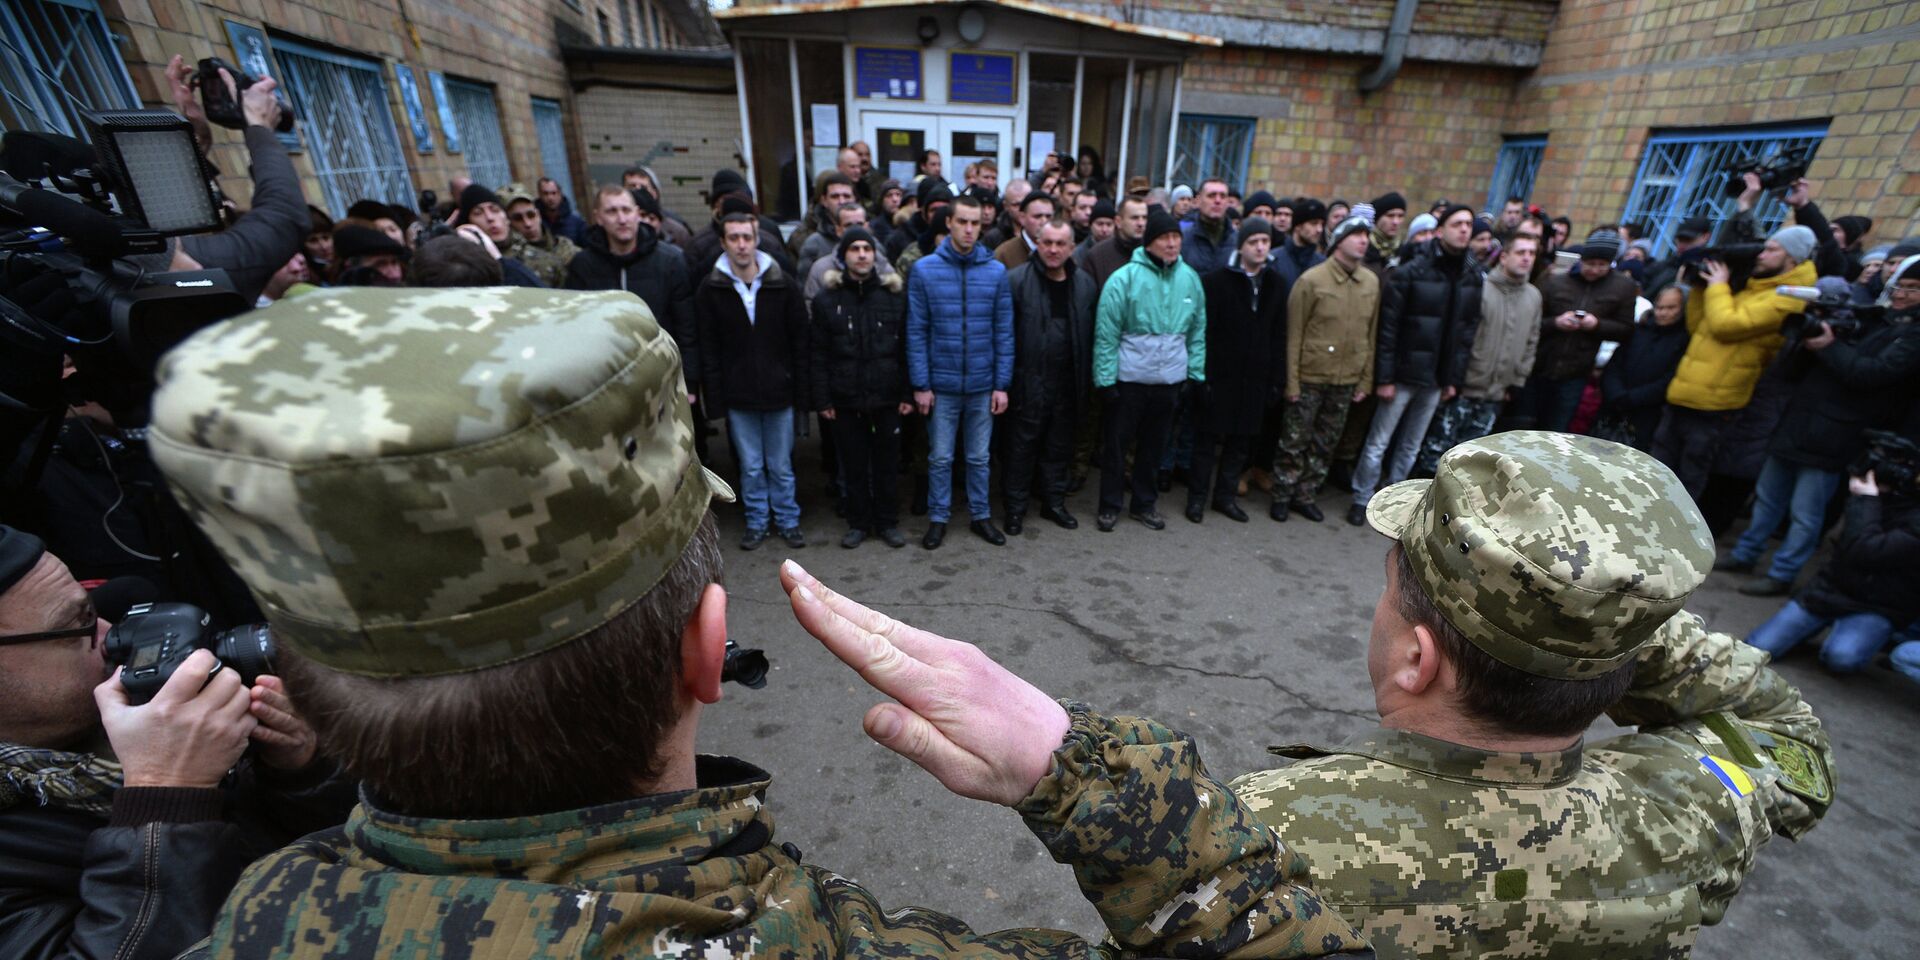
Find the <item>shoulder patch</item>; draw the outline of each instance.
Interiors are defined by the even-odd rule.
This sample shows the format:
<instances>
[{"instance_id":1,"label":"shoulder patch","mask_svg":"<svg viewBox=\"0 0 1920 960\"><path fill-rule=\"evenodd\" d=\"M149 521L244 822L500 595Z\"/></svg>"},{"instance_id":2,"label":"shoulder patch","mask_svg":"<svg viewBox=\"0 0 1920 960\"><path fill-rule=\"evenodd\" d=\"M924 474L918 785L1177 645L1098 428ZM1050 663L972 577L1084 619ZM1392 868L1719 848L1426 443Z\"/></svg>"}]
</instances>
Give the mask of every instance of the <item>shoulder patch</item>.
<instances>
[{"instance_id":1,"label":"shoulder patch","mask_svg":"<svg viewBox=\"0 0 1920 960\"><path fill-rule=\"evenodd\" d=\"M1709 754L1703 754L1698 759L1698 763L1719 780L1726 789L1737 797L1744 797L1753 792L1754 783L1749 774L1738 764L1733 761Z\"/></svg>"},{"instance_id":2,"label":"shoulder patch","mask_svg":"<svg viewBox=\"0 0 1920 960\"><path fill-rule=\"evenodd\" d=\"M1771 744L1764 749L1771 755L1780 775L1779 784L1788 791L1822 806L1829 805L1832 800L1832 782L1825 763L1817 751L1798 741L1775 733Z\"/></svg>"}]
</instances>

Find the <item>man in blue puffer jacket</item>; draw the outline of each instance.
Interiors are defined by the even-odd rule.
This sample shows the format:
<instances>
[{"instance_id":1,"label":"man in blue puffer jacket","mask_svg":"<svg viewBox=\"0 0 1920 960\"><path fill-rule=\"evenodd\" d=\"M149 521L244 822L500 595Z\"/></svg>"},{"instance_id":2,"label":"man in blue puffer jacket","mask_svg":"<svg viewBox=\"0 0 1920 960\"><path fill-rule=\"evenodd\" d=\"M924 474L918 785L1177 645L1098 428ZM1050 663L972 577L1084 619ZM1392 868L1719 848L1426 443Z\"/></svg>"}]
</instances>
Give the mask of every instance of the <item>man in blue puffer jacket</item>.
<instances>
[{"instance_id":1,"label":"man in blue puffer jacket","mask_svg":"<svg viewBox=\"0 0 1920 960\"><path fill-rule=\"evenodd\" d=\"M992 418L1007 408L1014 349L1012 296L1005 282L1006 268L978 243L983 210L975 197L956 197L950 210L948 238L931 253L916 262L908 283L908 364L917 408L929 417L929 525L922 546L936 550L943 542L951 507L952 467L956 437L964 427L968 503L974 532L992 545L1004 545L1005 537L992 523L989 487L989 465Z\"/></svg>"}]
</instances>

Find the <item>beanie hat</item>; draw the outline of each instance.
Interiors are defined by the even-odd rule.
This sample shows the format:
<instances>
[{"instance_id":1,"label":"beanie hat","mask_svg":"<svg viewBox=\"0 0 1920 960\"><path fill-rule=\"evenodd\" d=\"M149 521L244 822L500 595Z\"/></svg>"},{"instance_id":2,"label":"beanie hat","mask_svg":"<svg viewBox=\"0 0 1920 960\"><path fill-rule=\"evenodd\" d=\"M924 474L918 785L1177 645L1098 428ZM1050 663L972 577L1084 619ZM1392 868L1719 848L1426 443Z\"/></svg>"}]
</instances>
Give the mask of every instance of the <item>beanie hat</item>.
<instances>
[{"instance_id":1,"label":"beanie hat","mask_svg":"<svg viewBox=\"0 0 1920 960\"><path fill-rule=\"evenodd\" d=\"M1810 228L1796 224L1781 229L1772 234L1768 239L1780 245L1786 253L1796 261L1803 261L1809 259L1817 244L1817 239Z\"/></svg>"},{"instance_id":2,"label":"beanie hat","mask_svg":"<svg viewBox=\"0 0 1920 960\"><path fill-rule=\"evenodd\" d=\"M1089 220L1114 219L1118 216L1114 202L1105 198L1097 200L1091 212Z\"/></svg>"},{"instance_id":3,"label":"beanie hat","mask_svg":"<svg viewBox=\"0 0 1920 960\"><path fill-rule=\"evenodd\" d=\"M1370 204L1361 203L1353 206L1348 216L1335 226L1329 244L1336 247L1346 236L1356 232L1372 232L1374 211Z\"/></svg>"},{"instance_id":4,"label":"beanie hat","mask_svg":"<svg viewBox=\"0 0 1920 960\"><path fill-rule=\"evenodd\" d=\"M32 534L0 524L0 593L4 593L25 576L38 562L45 550L44 543Z\"/></svg>"},{"instance_id":5,"label":"beanie hat","mask_svg":"<svg viewBox=\"0 0 1920 960\"><path fill-rule=\"evenodd\" d=\"M676 564L716 500L733 500L729 486L694 457L694 423L683 384L681 352L642 301L629 293L499 288L355 289L292 298L203 329L166 355L158 371L149 438L153 457L180 503L256 597L279 643L327 669L373 677L445 675L508 663L571 643L626 610Z\"/></svg>"},{"instance_id":6,"label":"beanie hat","mask_svg":"<svg viewBox=\"0 0 1920 960\"><path fill-rule=\"evenodd\" d=\"M1169 233L1181 233L1180 223L1169 213L1163 209L1152 211L1149 215L1141 241L1143 245L1152 243L1159 236Z\"/></svg>"},{"instance_id":7,"label":"beanie hat","mask_svg":"<svg viewBox=\"0 0 1920 960\"><path fill-rule=\"evenodd\" d=\"M1242 208L1249 211L1262 206L1277 210L1279 205L1274 196L1266 190L1259 190L1247 197L1242 204Z\"/></svg>"},{"instance_id":8,"label":"beanie hat","mask_svg":"<svg viewBox=\"0 0 1920 960\"><path fill-rule=\"evenodd\" d=\"M745 194L735 192L722 195L720 206L722 216L738 213L753 215L754 211L752 200Z\"/></svg>"},{"instance_id":9,"label":"beanie hat","mask_svg":"<svg viewBox=\"0 0 1920 960\"><path fill-rule=\"evenodd\" d=\"M1423 213L1417 216L1407 224L1406 235L1410 237L1425 231L1431 231L1438 228L1439 222L1430 214Z\"/></svg>"},{"instance_id":10,"label":"beanie hat","mask_svg":"<svg viewBox=\"0 0 1920 960\"><path fill-rule=\"evenodd\" d=\"M1236 247L1245 244L1250 238L1260 235L1272 235L1272 225L1266 218L1258 216L1251 216L1242 220L1236 235Z\"/></svg>"},{"instance_id":11,"label":"beanie hat","mask_svg":"<svg viewBox=\"0 0 1920 960\"><path fill-rule=\"evenodd\" d=\"M662 208L657 198L650 191L636 188L629 190L639 210L657 217L662 216Z\"/></svg>"},{"instance_id":12,"label":"beanie hat","mask_svg":"<svg viewBox=\"0 0 1920 960\"><path fill-rule=\"evenodd\" d=\"M878 251L878 245L872 233L864 227L851 227L843 233L836 248L836 257L844 263L849 246L855 242L864 242Z\"/></svg>"},{"instance_id":13,"label":"beanie hat","mask_svg":"<svg viewBox=\"0 0 1920 960\"><path fill-rule=\"evenodd\" d=\"M1436 221L1436 226L1443 226L1458 213L1464 211L1470 214L1470 219L1474 212L1470 206L1462 204L1448 204L1443 208Z\"/></svg>"},{"instance_id":14,"label":"beanie hat","mask_svg":"<svg viewBox=\"0 0 1920 960\"><path fill-rule=\"evenodd\" d=\"M1865 251L1862 257L1862 264L1878 262L1883 262L1889 259L1890 252L1894 248L1890 245L1882 245Z\"/></svg>"},{"instance_id":15,"label":"beanie hat","mask_svg":"<svg viewBox=\"0 0 1920 960\"><path fill-rule=\"evenodd\" d=\"M720 168L712 177L709 195L709 203L712 199L731 193L739 193L751 196L752 192L743 175L737 170L730 168Z\"/></svg>"},{"instance_id":16,"label":"beanie hat","mask_svg":"<svg viewBox=\"0 0 1920 960\"><path fill-rule=\"evenodd\" d=\"M1293 223L1297 226L1301 224L1317 220L1324 221L1327 215L1327 206L1316 199L1303 197L1295 200L1292 207L1294 215Z\"/></svg>"},{"instance_id":17,"label":"beanie hat","mask_svg":"<svg viewBox=\"0 0 1920 960\"><path fill-rule=\"evenodd\" d=\"M1407 206L1405 199L1400 193L1391 191L1373 199L1370 204L1375 210L1382 213L1394 210L1400 210L1404 212Z\"/></svg>"},{"instance_id":18,"label":"beanie hat","mask_svg":"<svg viewBox=\"0 0 1920 960\"><path fill-rule=\"evenodd\" d=\"M462 223L470 222L470 216L473 209L483 203L493 203L504 207L498 195L481 184L473 183L464 188L459 197L459 218Z\"/></svg>"},{"instance_id":19,"label":"beanie hat","mask_svg":"<svg viewBox=\"0 0 1920 960\"><path fill-rule=\"evenodd\" d=\"M891 190L902 190L904 195L905 189L901 182L896 179L889 178L883 181L874 195L876 199L884 198L884 195Z\"/></svg>"},{"instance_id":20,"label":"beanie hat","mask_svg":"<svg viewBox=\"0 0 1920 960\"><path fill-rule=\"evenodd\" d=\"M371 221L379 219L393 219L392 209L386 204L370 199L363 199L357 201L348 208L347 217Z\"/></svg>"},{"instance_id":21,"label":"beanie hat","mask_svg":"<svg viewBox=\"0 0 1920 960\"><path fill-rule=\"evenodd\" d=\"M1599 228L1591 231L1582 247L1580 255L1583 259L1603 259L1610 262L1618 258L1622 249L1617 229Z\"/></svg>"},{"instance_id":22,"label":"beanie hat","mask_svg":"<svg viewBox=\"0 0 1920 960\"><path fill-rule=\"evenodd\" d=\"M946 191L945 201L950 202L952 198L951 190L945 180L934 176L927 176L922 178L916 186L915 193L920 206L923 210L929 207L933 201L930 196L937 190Z\"/></svg>"},{"instance_id":23,"label":"beanie hat","mask_svg":"<svg viewBox=\"0 0 1920 960\"><path fill-rule=\"evenodd\" d=\"M1473 221L1470 237L1477 237L1483 234L1490 234L1492 231L1492 224L1484 217L1476 217Z\"/></svg>"},{"instance_id":24,"label":"beanie hat","mask_svg":"<svg viewBox=\"0 0 1920 960\"><path fill-rule=\"evenodd\" d=\"M1689 240L1708 235L1712 232L1712 224L1710 220L1704 217L1692 217L1683 220L1676 229L1674 235L1676 239Z\"/></svg>"},{"instance_id":25,"label":"beanie hat","mask_svg":"<svg viewBox=\"0 0 1920 960\"><path fill-rule=\"evenodd\" d=\"M928 225L926 236L931 237L943 235L949 232L949 222L951 211L951 204L941 206L927 214L926 218Z\"/></svg>"},{"instance_id":26,"label":"beanie hat","mask_svg":"<svg viewBox=\"0 0 1920 960\"><path fill-rule=\"evenodd\" d=\"M1872 231L1873 222L1870 218L1856 215L1837 217L1832 221L1833 225L1839 227L1846 239L1845 244L1850 246Z\"/></svg>"},{"instance_id":27,"label":"beanie hat","mask_svg":"<svg viewBox=\"0 0 1920 960\"><path fill-rule=\"evenodd\" d=\"M1194 194L1192 188L1184 184L1180 184L1175 186L1169 194L1170 200L1177 202L1182 199L1186 199L1191 198Z\"/></svg>"}]
</instances>

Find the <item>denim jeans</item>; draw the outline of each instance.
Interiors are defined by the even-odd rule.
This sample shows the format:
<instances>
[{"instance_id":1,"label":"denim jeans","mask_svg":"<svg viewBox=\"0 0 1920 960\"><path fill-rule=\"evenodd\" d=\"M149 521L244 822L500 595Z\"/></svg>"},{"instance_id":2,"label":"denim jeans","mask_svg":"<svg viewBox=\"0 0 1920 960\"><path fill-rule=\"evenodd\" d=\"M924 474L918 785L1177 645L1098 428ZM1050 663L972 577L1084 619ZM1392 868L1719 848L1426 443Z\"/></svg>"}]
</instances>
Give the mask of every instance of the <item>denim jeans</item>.
<instances>
[{"instance_id":1,"label":"denim jeans","mask_svg":"<svg viewBox=\"0 0 1920 960\"><path fill-rule=\"evenodd\" d=\"M1442 391L1440 387L1421 387L1400 385L1391 399L1384 400L1378 405L1353 475L1353 502L1363 507L1371 498L1382 481L1382 463L1391 448L1391 458L1386 467L1386 486L1406 479L1427 433L1430 422L1439 403Z\"/></svg>"},{"instance_id":2,"label":"denim jeans","mask_svg":"<svg viewBox=\"0 0 1920 960\"><path fill-rule=\"evenodd\" d=\"M1756 500L1750 522L1732 551L1733 559L1748 563L1756 561L1764 550L1768 539L1783 519L1790 518L1789 530L1780 547L1774 554L1767 575L1774 580L1792 582L1817 549L1827 508L1842 482L1843 473L1794 464L1769 456L1765 461L1755 487Z\"/></svg>"},{"instance_id":3,"label":"denim jeans","mask_svg":"<svg viewBox=\"0 0 1920 960\"><path fill-rule=\"evenodd\" d=\"M1816 615L1794 601L1788 601L1783 608L1749 635L1745 642L1768 652L1776 659L1830 625L1832 629L1820 652L1821 663L1836 674L1857 672L1871 665L1880 650L1886 646L1892 636L1892 624L1886 617L1872 613L1854 613L1835 618Z\"/></svg>"},{"instance_id":4,"label":"denim jeans","mask_svg":"<svg viewBox=\"0 0 1920 960\"><path fill-rule=\"evenodd\" d=\"M957 434L964 429L964 456L966 464L966 489L969 511L974 520L991 519L989 480L992 425L990 392L968 394L936 393L929 421L929 465L928 521L940 523L948 522L951 513L953 464Z\"/></svg>"},{"instance_id":5,"label":"denim jeans","mask_svg":"<svg viewBox=\"0 0 1920 960\"><path fill-rule=\"evenodd\" d=\"M1920 621L1916 621L1894 637L1895 645L1889 657L1895 669L1916 683L1920 683Z\"/></svg>"},{"instance_id":6,"label":"denim jeans","mask_svg":"<svg viewBox=\"0 0 1920 960\"><path fill-rule=\"evenodd\" d=\"M760 530L768 527L770 509L776 528L783 530L799 526L800 518L792 459L795 427L792 407L773 411L727 411L729 431L740 461L741 479L740 498L745 511L747 530Z\"/></svg>"}]
</instances>

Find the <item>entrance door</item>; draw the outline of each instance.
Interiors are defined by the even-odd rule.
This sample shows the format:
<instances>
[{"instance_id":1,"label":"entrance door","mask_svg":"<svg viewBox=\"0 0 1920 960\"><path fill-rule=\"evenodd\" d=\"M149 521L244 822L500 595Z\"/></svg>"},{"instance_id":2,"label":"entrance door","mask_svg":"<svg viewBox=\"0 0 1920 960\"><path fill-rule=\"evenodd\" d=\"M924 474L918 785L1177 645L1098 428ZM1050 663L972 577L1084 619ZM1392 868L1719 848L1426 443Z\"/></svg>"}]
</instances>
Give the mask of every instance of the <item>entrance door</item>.
<instances>
[{"instance_id":1,"label":"entrance door","mask_svg":"<svg viewBox=\"0 0 1920 960\"><path fill-rule=\"evenodd\" d=\"M875 166L904 184L912 181L921 152L930 148L941 152L943 163L942 176L950 182L962 182L965 166L992 157L1003 172L1001 179L1004 184L1011 168L1013 123L1011 117L961 116L920 113L863 111L862 116L863 137L873 147Z\"/></svg>"}]
</instances>

